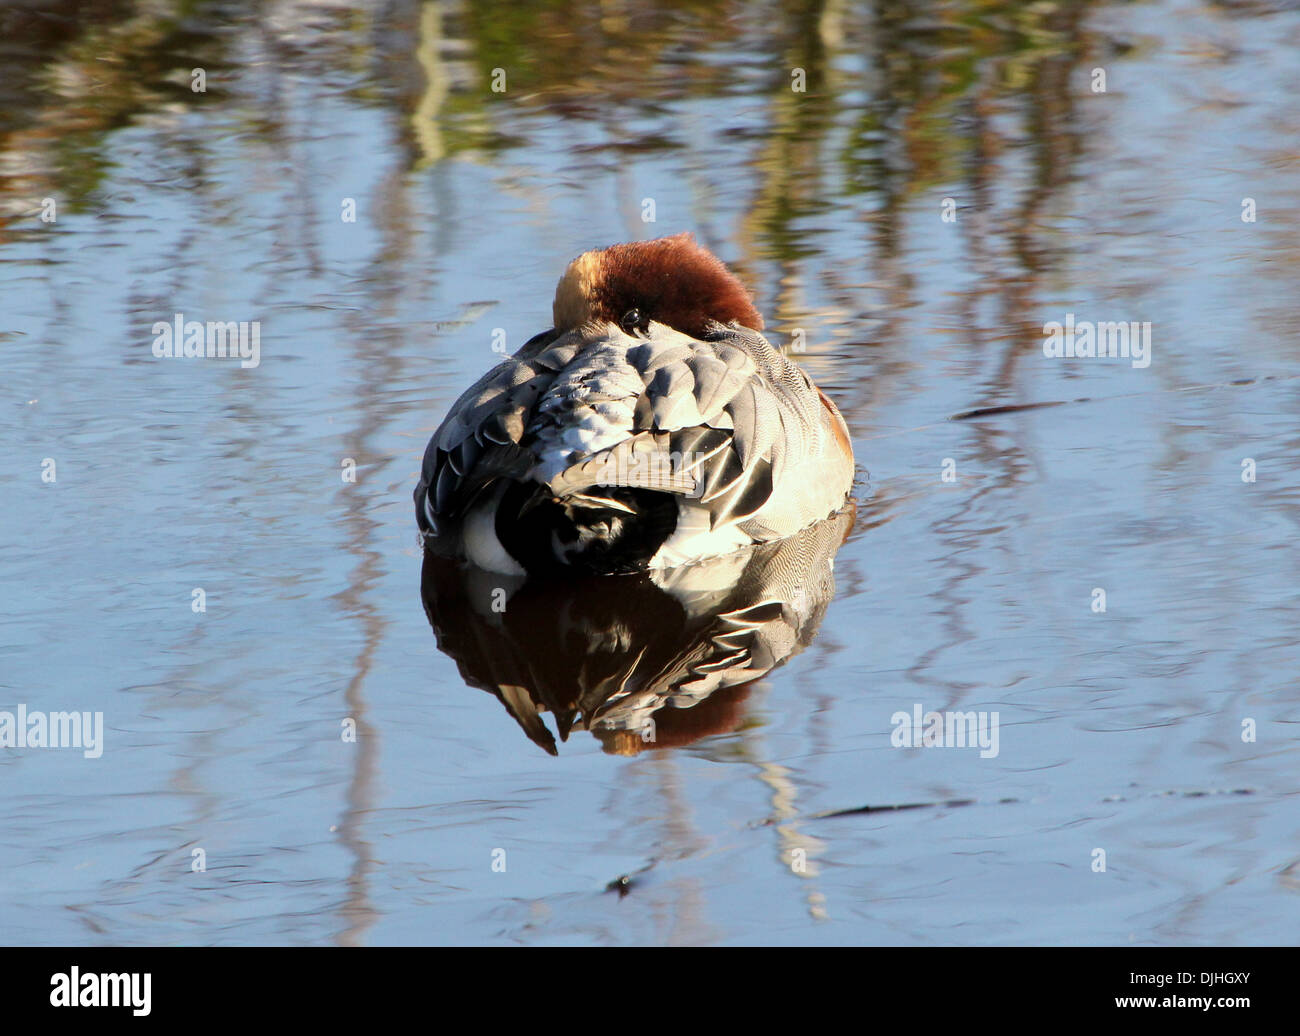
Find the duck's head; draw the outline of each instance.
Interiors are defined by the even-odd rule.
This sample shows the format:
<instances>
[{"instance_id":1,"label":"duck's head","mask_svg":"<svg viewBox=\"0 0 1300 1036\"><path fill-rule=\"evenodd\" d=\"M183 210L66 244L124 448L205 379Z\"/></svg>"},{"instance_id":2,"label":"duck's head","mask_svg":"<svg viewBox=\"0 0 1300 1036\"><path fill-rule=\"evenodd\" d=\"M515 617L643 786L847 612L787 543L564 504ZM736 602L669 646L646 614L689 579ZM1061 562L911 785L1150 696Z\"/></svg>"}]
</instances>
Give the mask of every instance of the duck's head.
<instances>
[{"instance_id":1,"label":"duck's head","mask_svg":"<svg viewBox=\"0 0 1300 1036\"><path fill-rule=\"evenodd\" d=\"M558 283L553 308L555 330L563 332L590 324L614 323L629 333L644 329L653 320L696 338L702 337L710 320L725 324L733 321L759 332L764 323L743 283L715 256L696 242L689 232L653 240L623 244L583 253L571 262Z\"/></svg>"}]
</instances>

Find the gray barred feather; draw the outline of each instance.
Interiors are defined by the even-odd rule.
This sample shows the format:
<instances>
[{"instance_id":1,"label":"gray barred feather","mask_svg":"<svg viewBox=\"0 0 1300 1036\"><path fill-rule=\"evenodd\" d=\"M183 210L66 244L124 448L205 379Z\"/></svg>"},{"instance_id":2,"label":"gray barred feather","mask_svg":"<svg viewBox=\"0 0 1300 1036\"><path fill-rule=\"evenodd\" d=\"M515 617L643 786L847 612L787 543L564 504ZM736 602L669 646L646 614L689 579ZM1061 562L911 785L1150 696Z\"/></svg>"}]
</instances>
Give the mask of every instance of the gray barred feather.
<instances>
[{"instance_id":1,"label":"gray barred feather","mask_svg":"<svg viewBox=\"0 0 1300 1036\"><path fill-rule=\"evenodd\" d=\"M644 335L630 335L612 324L538 336L479 380L456 401L427 449L417 500L426 492L436 530L462 516L485 489L501 480L536 483L561 500L571 496L588 505L605 500L598 487L614 485L658 489L708 510L708 528L735 525L755 543L787 536L840 508L852 482L852 459L836 447L830 414L807 376L756 332L740 326L714 325L702 341L653 321Z\"/></svg>"}]
</instances>

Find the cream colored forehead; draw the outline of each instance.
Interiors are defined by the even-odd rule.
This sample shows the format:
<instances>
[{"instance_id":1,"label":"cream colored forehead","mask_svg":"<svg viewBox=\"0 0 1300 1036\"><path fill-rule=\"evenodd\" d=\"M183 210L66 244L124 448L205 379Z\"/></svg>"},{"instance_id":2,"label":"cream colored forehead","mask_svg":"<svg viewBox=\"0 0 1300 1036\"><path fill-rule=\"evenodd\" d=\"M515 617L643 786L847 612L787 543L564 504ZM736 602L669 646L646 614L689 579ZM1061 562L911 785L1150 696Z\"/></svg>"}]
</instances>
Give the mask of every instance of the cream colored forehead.
<instances>
[{"instance_id":1,"label":"cream colored forehead","mask_svg":"<svg viewBox=\"0 0 1300 1036\"><path fill-rule=\"evenodd\" d=\"M593 314L592 302L601 272L601 258L599 252L585 252L570 263L557 285L553 308L554 328L564 330L575 328L589 321Z\"/></svg>"}]
</instances>

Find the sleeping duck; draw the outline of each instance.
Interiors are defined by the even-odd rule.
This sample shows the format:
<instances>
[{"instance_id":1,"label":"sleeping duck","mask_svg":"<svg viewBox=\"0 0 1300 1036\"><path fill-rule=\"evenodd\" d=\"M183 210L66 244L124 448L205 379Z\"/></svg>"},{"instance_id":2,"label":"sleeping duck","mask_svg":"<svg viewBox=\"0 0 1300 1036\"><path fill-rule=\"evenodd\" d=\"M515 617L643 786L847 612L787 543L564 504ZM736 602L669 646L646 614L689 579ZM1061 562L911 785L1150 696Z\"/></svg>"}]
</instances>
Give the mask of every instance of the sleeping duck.
<instances>
[{"instance_id":1,"label":"sleeping duck","mask_svg":"<svg viewBox=\"0 0 1300 1036\"><path fill-rule=\"evenodd\" d=\"M789 536L843 508L853 481L854 461L846 424L838 409L804 372L762 337L763 321L741 281L688 233L585 252L569 264L556 288L553 325L487 373L455 402L428 445L415 495L417 517L427 548L495 572L518 575L574 570L605 575L677 567Z\"/></svg>"}]
</instances>

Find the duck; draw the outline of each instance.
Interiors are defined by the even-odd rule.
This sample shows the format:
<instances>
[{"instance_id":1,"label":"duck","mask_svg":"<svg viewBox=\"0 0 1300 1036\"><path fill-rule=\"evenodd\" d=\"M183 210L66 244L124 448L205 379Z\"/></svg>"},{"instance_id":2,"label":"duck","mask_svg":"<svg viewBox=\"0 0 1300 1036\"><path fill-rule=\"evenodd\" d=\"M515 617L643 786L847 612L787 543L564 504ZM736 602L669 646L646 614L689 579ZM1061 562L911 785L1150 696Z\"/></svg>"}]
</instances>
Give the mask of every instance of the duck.
<instances>
[{"instance_id":1,"label":"duck","mask_svg":"<svg viewBox=\"0 0 1300 1036\"><path fill-rule=\"evenodd\" d=\"M522 577L569 572L610 575L673 569L791 536L845 507L856 470L849 432L840 410L800 367L763 337L764 321L741 279L688 233L585 251L567 265L555 289L551 326L485 374L455 401L428 443L414 495L417 521L426 550L459 558L489 572Z\"/></svg>"}]
</instances>

